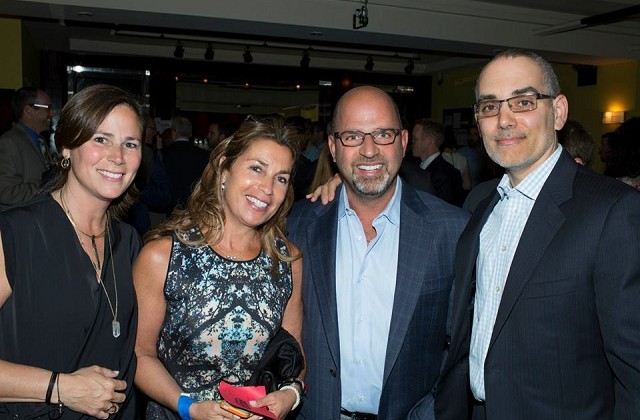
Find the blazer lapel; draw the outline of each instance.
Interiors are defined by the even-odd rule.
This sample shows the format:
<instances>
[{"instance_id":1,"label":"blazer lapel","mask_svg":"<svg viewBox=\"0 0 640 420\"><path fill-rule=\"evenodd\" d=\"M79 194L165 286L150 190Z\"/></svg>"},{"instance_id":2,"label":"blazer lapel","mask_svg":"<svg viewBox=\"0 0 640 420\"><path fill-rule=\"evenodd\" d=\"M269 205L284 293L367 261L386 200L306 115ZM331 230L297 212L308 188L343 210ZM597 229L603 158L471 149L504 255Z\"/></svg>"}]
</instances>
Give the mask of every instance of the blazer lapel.
<instances>
[{"instance_id":1,"label":"blazer lapel","mask_svg":"<svg viewBox=\"0 0 640 420\"><path fill-rule=\"evenodd\" d=\"M309 252L304 254L304 263L309 265L319 303L320 316L324 325L324 329L332 356L339 368L339 344L336 295L336 276L335 272L336 256L337 220L337 199L326 206L318 207L316 211L317 217L307 228L308 249L314 249L313 253ZM335 197L339 197L339 189ZM322 244L322 246L313 246L317 244Z\"/></svg>"},{"instance_id":2,"label":"blazer lapel","mask_svg":"<svg viewBox=\"0 0 640 420\"><path fill-rule=\"evenodd\" d=\"M575 176L576 165L567 153L563 152L540 192L523 231L510 268L494 326L489 348L490 350L529 279L539 263L549 245L564 222L565 217L558 205L571 197L573 180Z\"/></svg>"},{"instance_id":3,"label":"blazer lapel","mask_svg":"<svg viewBox=\"0 0 640 420\"><path fill-rule=\"evenodd\" d=\"M457 310L452 314L451 329L451 346L450 353L455 355L468 353L469 349L473 308L476 286L476 262L479 250L479 238L480 232L499 198L498 192L494 191L492 195L479 204L462 234L458 243L456 255L456 273L454 297L452 308Z\"/></svg>"},{"instance_id":4,"label":"blazer lapel","mask_svg":"<svg viewBox=\"0 0 640 420\"><path fill-rule=\"evenodd\" d=\"M403 184L400 215L400 226L398 264L393 309L387 346L383 382L384 386L403 346L409 325L422 288L428 264L416 264L416 261L420 261L437 251L434 239L434 233L424 206L413 189Z\"/></svg>"}]
</instances>

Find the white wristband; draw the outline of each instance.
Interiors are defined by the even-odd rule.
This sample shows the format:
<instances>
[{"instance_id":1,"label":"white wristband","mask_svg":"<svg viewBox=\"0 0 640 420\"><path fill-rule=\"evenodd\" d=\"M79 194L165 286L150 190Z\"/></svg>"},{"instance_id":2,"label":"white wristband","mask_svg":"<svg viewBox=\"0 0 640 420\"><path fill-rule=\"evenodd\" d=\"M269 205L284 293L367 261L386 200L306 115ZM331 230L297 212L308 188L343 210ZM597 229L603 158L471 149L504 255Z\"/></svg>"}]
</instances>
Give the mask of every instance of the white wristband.
<instances>
[{"instance_id":1,"label":"white wristband","mask_svg":"<svg viewBox=\"0 0 640 420\"><path fill-rule=\"evenodd\" d=\"M279 388L279 390L283 390L288 389L294 391L294 392L296 396L296 400L294 404L291 409L291 411L295 410L298 406L299 405L301 400L301 396L300 392L297 387L296 387L292 385L286 385Z\"/></svg>"}]
</instances>

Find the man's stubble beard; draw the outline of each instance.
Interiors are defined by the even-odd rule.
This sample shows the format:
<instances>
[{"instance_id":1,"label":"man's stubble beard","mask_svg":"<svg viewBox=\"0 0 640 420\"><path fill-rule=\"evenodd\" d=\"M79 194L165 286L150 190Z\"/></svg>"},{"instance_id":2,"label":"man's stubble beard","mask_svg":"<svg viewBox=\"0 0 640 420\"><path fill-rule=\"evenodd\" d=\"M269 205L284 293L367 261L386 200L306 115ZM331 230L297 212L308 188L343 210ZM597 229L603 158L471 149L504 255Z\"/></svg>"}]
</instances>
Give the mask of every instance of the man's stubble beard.
<instances>
[{"instance_id":1,"label":"man's stubble beard","mask_svg":"<svg viewBox=\"0 0 640 420\"><path fill-rule=\"evenodd\" d=\"M379 197L389 190L393 179L389 173L387 172L381 177L376 177L372 179L368 177L361 177L356 174L352 174L352 184L355 190L363 196L374 197Z\"/></svg>"}]
</instances>

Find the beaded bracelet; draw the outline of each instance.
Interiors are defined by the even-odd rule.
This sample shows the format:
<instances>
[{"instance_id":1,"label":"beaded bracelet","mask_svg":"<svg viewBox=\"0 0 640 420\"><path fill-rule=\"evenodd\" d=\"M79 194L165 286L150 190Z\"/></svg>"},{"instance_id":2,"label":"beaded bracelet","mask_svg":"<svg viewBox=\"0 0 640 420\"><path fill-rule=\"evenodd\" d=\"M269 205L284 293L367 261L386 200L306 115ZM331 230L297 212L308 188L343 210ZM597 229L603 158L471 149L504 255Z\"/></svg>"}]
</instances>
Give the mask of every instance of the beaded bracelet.
<instances>
[{"instance_id":1,"label":"beaded bracelet","mask_svg":"<svg viewBox=\"0 0 640 420\"><path fill-rule=\"evenodd\" d=\"M296 384L300 387L299 391L300 391L302 396L306 395L307 391L307 389L306 385L303 380L302 380L298 378L288 378L290 379L283 380L279 385L279 389L284 386L287 385L292 385Z\"/></svg>"},{"instance_id":2,"label":"beaded bracelet","mask_svg":"<svg viewBox=\"0 0 640 420\"><path fill-rule=\"evenodd\" d=\"M296 387L292 385L285 385L281 387L280 386L279 390L283 390L288 389L294 391L294 392L296 396L296 400L294 404L291 409L291 411L295 410L298 406L299 405L301 400L301 396L300 392L297 387Z\"/></svg>"}]
</instances>

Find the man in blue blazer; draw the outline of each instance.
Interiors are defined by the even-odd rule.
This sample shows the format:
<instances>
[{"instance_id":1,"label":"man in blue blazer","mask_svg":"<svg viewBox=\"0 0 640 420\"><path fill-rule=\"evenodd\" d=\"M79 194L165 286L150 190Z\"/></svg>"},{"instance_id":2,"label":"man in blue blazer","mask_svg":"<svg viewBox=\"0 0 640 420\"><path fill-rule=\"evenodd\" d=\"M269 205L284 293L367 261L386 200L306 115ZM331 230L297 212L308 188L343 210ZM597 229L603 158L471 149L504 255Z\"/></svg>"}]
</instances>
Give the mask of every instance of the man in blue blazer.
<instances>
[{"instance_id":1,"label":"man in blue blazer","mask_svg":"<svg viewBox=\"0 0 640 420\"><path fill-rule=\"evenodd\" d=\"M584 420L631 419L640 416L640 193L622 183L596 174L579 166L557 142L556 133L565 123L569 106L550 64L534 53L509 49L493 58L482 70L476 86L476 119L489 157L507 170L496 191L478 206L462 236L457 249L451 344L436 394L436 419L538 420L543 419Z\"/></svg>"},{"instance_id":2,"label":"man in blue blazer","mask_svg":"<svg viewBox=\"0 0 640 420\"><path fill-rule=\"evenodd\" d=\"M398 109L390 96L377 88L366 86L348 91L336 104L328 145L344 182L335 201L326 206L304 200L296 204L289 218L289 239L303 251L303 297L305 305L303 340L307 363L306 379L308 392L300 417L312 420L433 418L432 390L441 368L446 342L446 321L453 274L455 244L468 218L466 213L429 194L416 191L397 176L408 141L408 133L402 127Z\"/></svg>"}]
</instances>

